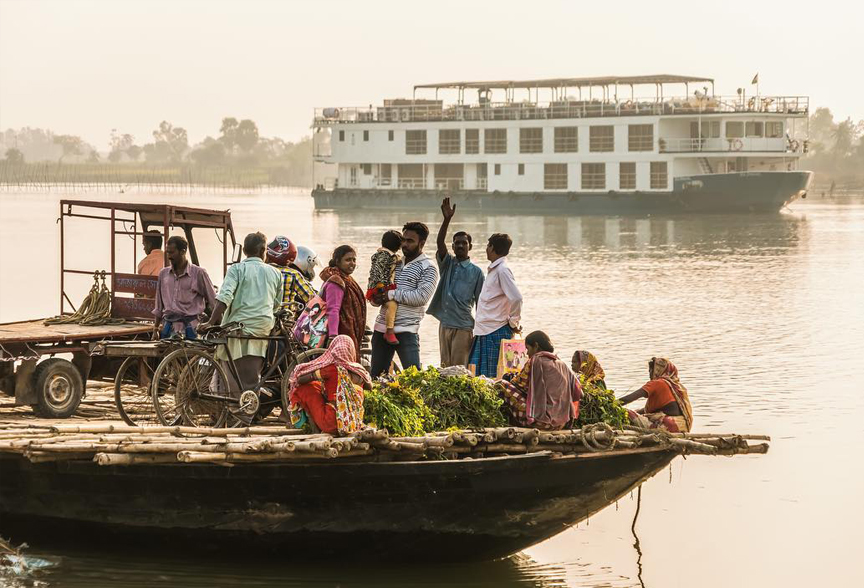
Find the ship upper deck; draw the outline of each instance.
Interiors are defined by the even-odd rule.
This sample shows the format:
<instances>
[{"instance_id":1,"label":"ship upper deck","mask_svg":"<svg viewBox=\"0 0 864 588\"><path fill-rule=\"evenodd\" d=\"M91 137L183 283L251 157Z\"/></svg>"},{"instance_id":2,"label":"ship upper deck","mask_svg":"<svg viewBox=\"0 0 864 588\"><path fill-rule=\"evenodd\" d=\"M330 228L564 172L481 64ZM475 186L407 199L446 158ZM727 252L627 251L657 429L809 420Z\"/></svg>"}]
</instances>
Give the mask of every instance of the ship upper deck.
<instances>
[{"instance_id":1,"label":"ship upper deck","mask_svg":"<svg viewBox=\"0 0 864 588\"><path fill-rule=\"evenodd\" d=\"M739 88L736 96L714 96L714 82L712 78L663 74L650 76L575 78L562 78L531 80L466 81L416 85L411 99L387 99L381 106L316 108L314 126L326 126L344 123L389 123L567 119L636 116L647 116L733 114L770 114L804 118L809 113L809 98L805 96L764 96L759 94L748 96L744 88ZM456 92L455 100L446 104L438 95L442 92ZM654 87L654 96L637 95L636 88ZM477 91L478 99L473 104L466 101L466 91ZM683 93L667 95L666 90L670 85L685 89ZM417 98L418 92L434 92L434 98ZM694 84L702 86L691 93L690 86Z\"/></svg>"}]
</instances>

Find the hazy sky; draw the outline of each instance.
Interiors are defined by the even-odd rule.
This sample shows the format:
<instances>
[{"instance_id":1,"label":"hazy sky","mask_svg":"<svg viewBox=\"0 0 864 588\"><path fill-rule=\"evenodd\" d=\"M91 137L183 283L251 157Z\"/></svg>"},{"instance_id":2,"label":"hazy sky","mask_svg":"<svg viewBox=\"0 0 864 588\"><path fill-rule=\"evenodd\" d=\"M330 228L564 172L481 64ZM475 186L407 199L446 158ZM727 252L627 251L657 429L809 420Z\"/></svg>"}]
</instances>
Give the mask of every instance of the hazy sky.
<instances>
[{"instance_id":1,"label":"hazy sky","mask_svg":"<svg viewBox=\"0 0 864 588\"><path fill-rule=\"evenodd\" d=\"M392 97L410 97L413 84L468 79L516 79L669 73L714 77L718 94L732 94L759 72L762 94L810 95L812 105L829 106L839 118L864 119L864 77L862 71L864 9L859 1L646 2L456 1L397 2L349 1L90 0L0 0L0 129L33 126L81 136L104 151L111 128L132 134L143 144L163 118L188 130L191 143L217 133L222 116L255 119L262 135L296 139L308 132L314 106L368 105Z\"/></svg>"}]
</instances>

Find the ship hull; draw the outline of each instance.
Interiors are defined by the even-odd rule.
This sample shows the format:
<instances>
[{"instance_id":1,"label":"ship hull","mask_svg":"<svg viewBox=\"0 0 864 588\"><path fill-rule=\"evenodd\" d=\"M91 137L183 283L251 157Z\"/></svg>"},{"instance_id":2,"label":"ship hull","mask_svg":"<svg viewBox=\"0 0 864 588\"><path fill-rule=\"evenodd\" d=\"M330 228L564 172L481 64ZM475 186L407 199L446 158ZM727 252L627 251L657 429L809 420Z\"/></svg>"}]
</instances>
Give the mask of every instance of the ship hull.
<instances>
[{"instance_id":1,"label":"ship hull","mask_svg":"<svg viewBox=\"0 0 864 588\"><path fill-rule=\"evenodd\" d=\"M797 198L804 197L812 178L812 172L747 172L700 175L675 178L673 191L663 192L494 192L459 190L448 191L405 189L358 189L340 188L333 190L315 189L312 193L316 209L355 210L381 209L386 210L411 209L428 209L437 206L443 196L447 196L463 210L491 212L619 215L624 214L731 213L755 213L776 212Z\"/></svg>"}]
</instances>

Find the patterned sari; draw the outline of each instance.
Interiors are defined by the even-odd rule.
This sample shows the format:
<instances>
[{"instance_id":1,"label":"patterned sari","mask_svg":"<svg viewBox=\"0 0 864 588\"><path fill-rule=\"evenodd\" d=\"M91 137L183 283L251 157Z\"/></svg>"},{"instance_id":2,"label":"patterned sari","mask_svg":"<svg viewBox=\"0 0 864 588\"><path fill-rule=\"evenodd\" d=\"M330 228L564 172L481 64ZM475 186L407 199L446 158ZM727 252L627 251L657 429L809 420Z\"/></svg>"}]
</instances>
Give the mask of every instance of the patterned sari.
<instances>
[{"instance_id":1,"label":"patterned sari","mask_svg":"<svg viewBox=\"0 0 864 588\"><path fill-rule=\"evenodd\" d=\"M572 361L573 366L577 367L576 372L584 376L584 381L586 385L594 385L606 389L605 378L605 373L596 357L591 352L580 350L575 352Z\"/></svg>"}]
</instances>

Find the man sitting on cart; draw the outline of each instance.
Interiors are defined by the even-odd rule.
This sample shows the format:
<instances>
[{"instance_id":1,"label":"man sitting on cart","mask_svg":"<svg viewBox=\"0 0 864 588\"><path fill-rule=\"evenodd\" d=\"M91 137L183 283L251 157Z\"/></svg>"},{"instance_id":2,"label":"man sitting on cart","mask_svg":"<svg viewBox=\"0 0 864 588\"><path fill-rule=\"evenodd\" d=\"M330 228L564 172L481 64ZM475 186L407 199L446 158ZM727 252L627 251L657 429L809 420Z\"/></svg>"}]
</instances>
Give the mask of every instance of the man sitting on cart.
<instances>
[{"instance_id":1,"label":"man sitting on cart","mask_svg":"<svg viewBox=\"0 0 864 588\"><path fill-rule=\"evenodd\" d=\"M155 309L155 331L162 339L170 337L176 333L184 336L188 339L195 339L200 316L205 310L205 306L214 307L216 298L215 292L208 274L206 270L188 261L186 257L188 246L187 240L179 236L172 236L167 240L166 251L171 265L161 269L158 275Z\"/></svg>"},{"instance_id":2,"label":"man sitting on cart","mask_svg":"<svg viewBox=\"0 0 864 588\"><path fill-rule=\"evenodd\" d=\"M269 336L275 322L274 312L280 309L282 301L283 278L278 269L264 263L267 246L266 238L261 232L247 234L244 242L243 251L247 257L241 262L230 266L217 296L213 313L209 321L200 327L203 331L215 324L243 323L242 338L228 337L226 345L219 345L215 355L216 359L227 362L229 351L241 382L234 382L234 377L229 375L232 396L249 389L257 383L267 352Z\"/></svg>"}]
</instances>

